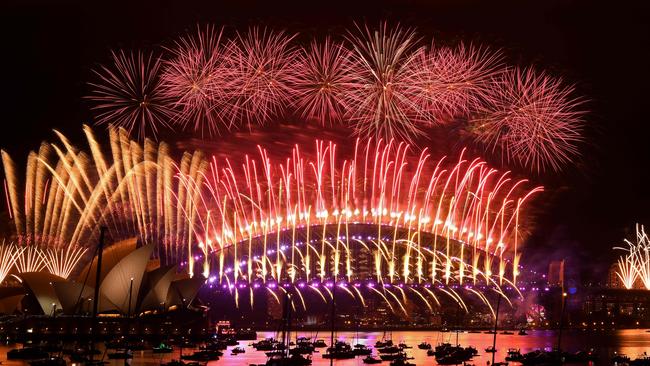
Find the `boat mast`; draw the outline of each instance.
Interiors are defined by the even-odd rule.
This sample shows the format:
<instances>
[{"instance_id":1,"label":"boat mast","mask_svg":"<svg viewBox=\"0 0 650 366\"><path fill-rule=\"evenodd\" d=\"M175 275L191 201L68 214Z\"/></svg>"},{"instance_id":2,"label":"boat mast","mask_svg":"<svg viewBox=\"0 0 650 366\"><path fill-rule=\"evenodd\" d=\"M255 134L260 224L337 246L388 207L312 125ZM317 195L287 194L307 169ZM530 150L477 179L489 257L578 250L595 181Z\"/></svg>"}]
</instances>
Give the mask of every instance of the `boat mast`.
<instances>
[{"instance_id":1,"label":"boat mast","mask_svg":"<svg viewBox=\"0 0 650 366\"><path fill-rule=\"evenodd\" d=\"M561 294L561 309L559 323L558 339L557 344L557 350L561 358L561 343L563 327L563 322L565 310L565 305L567 294L564 289L564 285L562 283Z\"/></svg>"},{"instance_id":2,"label":"boat mast","mask_svg":"<svg viewBox=\"0 0 650 366\"><path fill-rule=\"evenodd\" d=\"M332 289L332 295L331 318L331 326L330 349L330 366L333 366L334 360L335 344L334 345L335 327L335 323L336 301L336 296L335 296L337 284L336 281L336 275L334 281L334 285Z\"/></svg>"},{"instance_id":3,"label":"boat mast","mask_svg":"<svg viewBox=\"0 0 650 366\"><path fill-rule=\"evenodd\" d=\"M91 325L91 333L90 358L91 364L94 359L95 344L97 332L98 325L97 324L97 316L99 297L99 290L101 279L101 268L103 251L104 243L104 238L106 229L103 225L100 229L99 241L98 245L97 264L95 284L93 304L92 318Z\"/></svg>"},{"instance_id":4,"label":"boat mast","mask_svg":"<svg viewBox=\"0 0 650 366\"><path fill-rule=\"evenodd\" d=\"M495 318L494 328L492 352L492 365L493 365L495 361L496 349L497 327L498 323L498 319L500 304L502 295L499 292L498 296L496 309Z\"/></svg>"}]
</instances>

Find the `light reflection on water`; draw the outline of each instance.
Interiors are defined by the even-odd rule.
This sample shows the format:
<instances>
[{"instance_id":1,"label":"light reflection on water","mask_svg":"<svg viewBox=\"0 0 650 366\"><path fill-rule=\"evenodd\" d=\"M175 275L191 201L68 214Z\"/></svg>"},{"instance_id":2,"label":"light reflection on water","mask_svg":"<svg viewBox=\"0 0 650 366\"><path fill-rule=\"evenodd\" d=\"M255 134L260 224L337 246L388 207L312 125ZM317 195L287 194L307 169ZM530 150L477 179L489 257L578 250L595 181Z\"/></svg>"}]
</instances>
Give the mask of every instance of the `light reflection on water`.
<instances>
[{"instance_id":1,"label":"light reflection on water","mask_svg":"<svg viewBox=\"0 0 650 366\"><path fill-rule=\"evenodd\" d=\"M650 349L650 334L644 330L621 330L608 332L565 331L562 338L562 349L572 352L594 348L604 360L609 360L616 352L626 354L633 358ZM456 343L456 332L443 333L434 331L396 331L392 333L392 338L395 343L405 343L413 348L406 351L416 359L410 361L418 365L435 365L435 358L426 356L426 351L418 349L417 345L424 341L435 345L442 342ZM531 331L526 336L498 334L496 361L503 361L509 348L518 348L523 353L542 348L551 349L557 345L557 333L553 331ZM218 361L210 362L207 366L264 364L266 360L265 352L258 352L248 345L253 341L241 341L240 346L246 348L246 353L235 356L230 355L231 346L224 352L225 356ZM492 335L481 333L458 333L458 342L465 347L471 345L479 349L479 355L469 362L478 365L485 365L492 356L483 350L492 345ZM149 351L136 351L131 366L153 366L179 357L179 351L176 347L172 355L154 355ZM383 337L383 332L358 332L358 341L354 332L339 332L338 339L350 342L365 344L374 348L375 342ZM15 346L1 345L0 350L0 359L3 365L14 366L26 365L21 361L6 361L6 352ZM363 365L362 356L354 359L333 361L335 365L342 366ZM299 332L298 336L323 338L329 344L329 332ZM321 353L313 353L313 366L322 366L329 365L330 361L322 358ZM275 336L274 332L258 332L258 339ZM109 360L109 365L113 366L124 365L124 360ZM184 349L184 354L191 353L191 350ZM294 340L297 334L291 333ZM388 365L388 361L381 364Z\"/></svg>"}]
</instances>

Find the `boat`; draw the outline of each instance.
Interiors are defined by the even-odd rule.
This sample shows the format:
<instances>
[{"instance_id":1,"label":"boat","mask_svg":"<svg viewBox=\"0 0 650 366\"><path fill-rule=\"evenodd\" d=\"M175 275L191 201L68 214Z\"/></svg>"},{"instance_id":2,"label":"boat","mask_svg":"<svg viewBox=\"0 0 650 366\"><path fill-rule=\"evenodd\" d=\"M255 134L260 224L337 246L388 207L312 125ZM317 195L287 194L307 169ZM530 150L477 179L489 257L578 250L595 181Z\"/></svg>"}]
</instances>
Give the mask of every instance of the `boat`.
<instances>
[{"instance_id":1,"label":"boat","mask_svg":"<svg viewBox=\"0 0 650 366\"><path fill-rule=\"evenodd\" d=\"M366 364L378 364L382 362L382 360L371 355L369 355L362 359L362 361Z\"/></svg>"},{"instance_id":2,"label":"boat","mask_svg":"<svg viewBox=\"0 0 650 366\"><path fill-rule=\"evenodd\" d=\"M290 354L300 354L304 355L311 354L315 351L315 348L314 343L312 343L310 338L304 337L298 337L296 340L295 347L289 350Z\"/></svg>"},{"instance_id":3,"label":"boat","mask_svg":"<svg viewBox=\"0 0 650 366\"><path fill-rule=\"evenodd\" d=\"M401 358L403 359L407 359L407 357L405 353L403 352L396 352L398 353L381 354L379 357L384 361L393 361Z\"/></svg>"},{"instance_id":4,"label":"boat","mask_svg":"<svg viewBox=\"0 0 650 366\"><path fill-rule=\"evenodd\" d=\"M281 349L276 349L271 351L265 352L265 355L268 357L279 356L284 355L286 354L285 350Z\"/></svg>"},{"instance_id":5,"label":"boat","mask_svg":"<svg viewBox=\"0 0 650 366\"><path fill-rule=\"evenodd\" d=\"M559 352L553 351L549 352L540 350L536 350L525 354L519 362L524 365L537 365L558 364L562 364L562 357Z\"/></svg>"},{"instance_id":6,"label":"boat","mask_svg":"<svg viewBox=\"0 0 650 366\"><path fill-rule=\"evenodd\" d=\"M506 361L509 361L520 362L523 358L522 354L521 354L519 349L512 348L508 350L507 355L505 358Z\"/></svg>"},{"instance_id":7,"label":"boat","mask_svg":"<svg viewBox=\"0 0 650 366\"><path fill-rule=\"evenodd\" d=\"M436 358L436 363L440 365L458 365L463 364L464 361L458 358L451 355L448 355L440 358Z\"/></svg>"},{"instance_id":8,"label":"boat","mask_svg":"<svg viewBox=\"0 0 650 366\"><path fill-rule=\"evenodd\" d=\"M519 330L518 335L522 336L527 335L529 334L527 333L526 329L523 329L523 328Z\"/></svg>"},{"instance_id":9,"label":"boat","mask_svg":"<svg viewBox=\"0 0 650 366\"><path fill-rule=\"evenodd\" d=\"M390 366L415 366L414 364L407 361L407 360L403 358L399 358L390 362Z\"/></svg>"},{"instance_id":10,"label":"boat","mask_svg":"<svg viewBox=\"0 0 650 366\"><path fill-rule=\"evenodd\" d=\"M381 348L393 346L393 343L391 339L387 339L389 340L381 340L376 342L375 344L375 348Z\"/></svg>"},{"instance_id":11,"label":"boat","mask_svg":"<svg viewBox=\"0 0 650 366\"><path fill-rule=\"evenodd\" d=\"M433 349L429 349L428 351L427 349L427 356L435 356L436 354L436 353Z\"/></svg>"},{"instance_id":12,"label":"boat","mask_svg":"<svg viewBox=\"0 0 650 366\"><path fill-rule=\"evenodd\" d=\"M227 349L227 345L223 342L219 341L212 341L212 342L199 346L199 350L215 351L219 351ZM254 348L254 345L250 345L253 346Z\"/></svg>"},{"instance_id":13,"label":"boat","mask_svg":"<svg viewBox=\"0 0 650 366\"><path fill-rule=\"evenodd\" d=\"M312 361L310 357L305 357L301 355L294 354L288 357L284 355L279 356L275 356L268 359L265 366L304 366L311 365Z\"/></svg>"},{"instance_id":14,"label":"boat","mask_svg":"<svg viewBox=\"0 0 650 366\"><path fill-rule=\"evenodd\" d=\"M36 347L26 347L18 349L13 349L7 352L7 360L29 360L49 358L49 354L41 349Z\"/></svg>"},{"instance_id":15,"label":"boat","mask_svg":"<svg viewBox=\"0 0 650 366\"><path fill-rule=\"evenodd\" d=\"M567 363L581 363L596 362L600 359L593 350L586 351L582 350L572 354L563 353L563 357ZM644 352L644 358L647 358L650 362L650 358Z\"/></svg>"},{"instance_id":16,"label":"boat","mask_svg":"<svg viewBox=\"0 0 650 366\"><path fill-rule=\"evenodd\" d=\"M201 351L197 351L190 355L185 355L181 356L181 360L199 361L204 362L210 361L217 360L224 354L219 351L199 350Z\"/></svg>"},{"instance_id":17,"label":"boat","mask_svg":"<svg viewBox=\"0 0 650 366\"><path fill-rule=\"evenodd\" d=\"M161 366L200 366L200 363L196 362L185 362L177 360L171 360L171 361L166 363L162 363Z\"/></svg>"},{"instance_id":18,"label":"boat","mask_svg":"<svg viewBox=\"0 0 650 366\"><path fill-rule=\"evenodd\" d=\"M51 357L47 358L29 361L29 365L34 366L66 366L67 364L65 360L61 357Z\"/></svg>"},{"instance_id":19,"label":"boat","mask_svg":"<svg viewBox=\"0 0 650 366\"><path fill-rule=\"evenodd\" d=\"M252 343L252 345L256 350L261 351L270 351L276 348L276 347L279 343L278 341L273 338L266 338L268 339L260 340L262 341ZM225 348L226 345L224 341L224 343L223 342Z\"/></svg>"},{"instance_id":20,"label":"boat","mask_svg":"<svg viewBox=\"0 0 650 366\"><path fill-rule=\"evenodd\" d=\"M234 347L231 351L232 355L236 355L241 353L245 353L245 349L241 347Z\"/></svg>"},{"instance_id":21,"label":"boat","mask_svg":"<svg viewBox=\"0 0 650 366\"><path fill-rule=\"evenodd\" d=\"M401 349L401 348L394 346L385 346L387 347L377 348L377 351L380 353L396 353L400 351Z\"/></svg>"},{"instance_id":22,"label":"boat","mask_svg":"<svg viewBox=\"0 0 650 366\"><path fill-rule=\"evenodd\" d=\"M467 361L474 357L479 352L473 347L463 347L458 345L456 346L448 346L444 348L440 348L432 354L436 356L436 362L440 364L444 364L448 365L455 364L459 364Z\"/></svg>"},{"instance_id":23,"label":"boat","mask_svg":"<svg viewBox=\"0 0 650 366\"><path fill-rule=\"evenodd\" d=\"M496 353L497 351L497 349L492 346L485 348L485 352L488 353Z\"/></svg>"},{"instance_id":24,"label":"boat","mask_svg":"<svg viewBox=\"0 0 650 366\"><path fill-rule=\"evenodd\" d=\"M131 351L129 350L120 350L110 353L107 354L107 355L109 359L132 359L133 355Z\"/></svg>"},{"instance_id":25,"label":"boat","mask_svg":"<svg viewBox=\"0 0 650 366\"><path fill-rule=\"evenodd\" d=\"M153 347L152 351L154 352L152 353L171 353L173 352L173 348L170 346L162 342L156 347Z\"/></svg>"},{"instance_id":26,"label":"boat","mask_svg":"<svg viewBox=\"0 0 650 366\"><path fill-rule=\"evenodd\" d=\"M351 346L345 342L337 341L335 343L335 347L329 347L326 353L323 354L322 357L328 359L347 359L354 358L356 355Z\"/></svg>"},{"instance_id":27,"label":"boat","mask_svg":"<svg viewBox=\"0 0 650 366\"><path fill-rule=\"evenodd\" d=\"M409 349L413 347L411 346L406 345L408 344L403 343L399 343L398 346L401 349Z\"/></svg>"},{"instance_id":28,"label":"boat","mask_svg":"<svg viewBox=\"0 0 650 366\"><path fill-rule=\"evenodd\" d=\"M502 331L501 334L504 335L513 335L514 333L510 331L509 331L505 330L507 331Z\"/></svg>"},{"instance_id":29,"label":"boat","mask_svg":"<svg viewBox=\"0 0 650 366\"><path fill-rule=\"evenodd\" d=\"M418 345L419 350L420 349L426 350L430 350L432 348L431 344L426 342L423 342Z\"/></svg>"},{"instance_id":30,"label":"boat","mask_svg":"<svg viewBox=\"0 0 650 366\"><path fill-rule=\"evenodd\" d=\"M355 355L370 355L372 352L372 350L366 346L362 344L356 344L354 347L353 351Z\"/></svg>"},{"instance_id":31,"label":"boat","mask_svg":"<svg viewBox=\"0 0 650 366\"><path fill-rule=\"evenodd\" d=\"M322 348L327 347L327 345L323 339L317 339L313 344L314 347L317 348Z\"/></svg>"},{"instance_id":32,"label":"boat","mask_svg":"<svg viewBox=\"0 0 650 366\"><path fill-rule=\"evenodd\" d=\"M631 360L630 359L629 357L624 354L615 354L615 356L611 358L612 363L616 364L620 364L624 363L629 364Z\"/></svg>"}]
</instances>

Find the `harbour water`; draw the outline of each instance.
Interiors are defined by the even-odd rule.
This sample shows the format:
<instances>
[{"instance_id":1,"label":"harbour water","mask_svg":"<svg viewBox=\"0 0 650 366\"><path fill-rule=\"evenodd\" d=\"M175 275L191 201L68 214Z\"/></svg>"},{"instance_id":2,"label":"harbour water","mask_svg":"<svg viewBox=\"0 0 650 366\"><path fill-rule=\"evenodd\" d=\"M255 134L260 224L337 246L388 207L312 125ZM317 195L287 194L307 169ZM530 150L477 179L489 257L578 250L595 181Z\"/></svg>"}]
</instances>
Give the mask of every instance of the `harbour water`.
<instances>
[{"instance_id":1,"label":"harbour water","mask_svg":"<svg viewBox=\"0 0 650 366\"><path fill-rule=\"evenodd\" d=\"M600 331L564 331L562 339L562 349L571 352L593 349L597 352L606 365L617 352L635 358L650 350L650 334L643 329ZM396 343L404 343L413 347L406 352L414 358L411 362L417 365L435 365L435 358L427 356L426 350L418 349L417 345L423 341L435 345L443 342L456 343L456 332L418 331L394 331L391 339ZM509 348L519 349L523 353L538 349L550 349L557 346L557 333L553 331L529 331L528 335L509 335L497 334L497 346L496 361L503 361ZM208 366L265 364L266 360L265 352L257 351L248 345L254 341L240 341L239 346L245 348L246 353L232 356L230 350L234 347L228 347L221 360L209 362ZM472 345L478 349L479 353L470 363L479 366L491 361L492 354L485 352L485 348L492 346L493 334L477 333L462 333L458 333L458 342L464 346ZM179 358L179 348L175 347L173 354L155 355L149 350L134 352L134 357L130 364L134 366L151 366ZM384 337L384 332L339 332L337 338L353 344L360 343L374 348L374 343ZM7 360L6 351L20 346L8 344L0 346L0 360L3 366L25 366L25 361ZM325 340L329 344L329 332L298 332L296 336L315 337ZM321 348L321 353L314 353L312 357L314 366L330 365L330 360L321 358L325 349ZM341 366L363 365L362 357L347 360L335 360L333 364ZM272 332L258 332L258 339L277 336ZM107 360L111 366L124 365L124 360ZM183 354L192 353L191 349L184 348ZM387 338L392 333L386 333ZM296 333L291 335L295 339ZM384 366L389 362L383 362Z\"/></svg>"}]
</instances>

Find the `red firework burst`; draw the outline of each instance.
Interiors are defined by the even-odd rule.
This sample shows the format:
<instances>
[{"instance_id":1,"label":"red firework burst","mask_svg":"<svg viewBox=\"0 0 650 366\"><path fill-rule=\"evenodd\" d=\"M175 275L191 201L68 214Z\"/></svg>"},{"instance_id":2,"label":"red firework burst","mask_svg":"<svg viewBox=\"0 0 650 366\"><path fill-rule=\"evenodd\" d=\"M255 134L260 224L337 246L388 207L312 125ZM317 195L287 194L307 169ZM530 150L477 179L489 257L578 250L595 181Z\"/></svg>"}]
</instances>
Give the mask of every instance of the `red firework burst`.
<instances>
[{"instance_id":1,"label":"red firework burst","mask_svg":"<svg viewBox=\"0 0 650 366\"><path fill-rule=\"evenodd\" d=\"M162 76L164 87L164 93L173 103L176 113L173 121L179 123L185 127L190 126L196 131L213 135L219 132L220 127L226 127L221 114L221 109L224 99L224 85L226 81L226 70L223 66L221 39L222 30L217 31L212 27L208 26L203 30L197 27L196 33L182 37L169 50L173 56L170 60L165 62L165 68Z\"/></svg>"},{"instance_id":2,"label":"red firework burst","mask_svg":"<svg viewBox=\"0 0 650 366\"><path fill-rule=\"evenodd\" d=\"M136 130L139 137L143 138L150 129L155 136L160 126L166 126L173 113L169 107L169 102L162 91L162 85L160 76L161 66L161 60L151 54L145 55L141 52L128 52L121 51L112 53L113 64L109 66L102 65L98 70L93 70L98 80L88 84L93 88L86 98L94 102L92 108L96 113L97 124L109 124L125 128L130 132Z\"/></svg>"},{"instance_id":3,"label":"red firework burst","mask_svg":"<svg viewBox=\"0 0 650 366\"><path fill-rule=\"evenodd\" d=\"M564 164L571 162L579 153L577 145L582 141L584 111L580 109L584 101L573 97L575 87L564 85L561 79L551 77L543 73L537 73L530 69L515 68L504 73L497 77L489 95L489 102L479 112L479 117L474 122L473 130L476 134L476 140L501 151L504 157L509 161L514 161L532 170L542 171L550 168L558 172Z\"/></svg>"},{"instance_id":4,"label":"red firework burst","mask_svg":"<svg viewBox=\"0 0 650 366\"><path fill-rule=\"evenodd\" d=\"M419 104L414 101L411 89L408 84L409 63L413 62L413 51L416 41L413 29L406 29L399 27L390 28L383 22L377 30L371 30L367 27L357 27L357 34L351 33L346 37L354 48L354 70L358 71L359 82L354 84L347 95L346 101L350 109L349 118L357 134L367 137L379 137L394 138L407 141L423 133L421 124L423 114Z\"/></svg>"},{"instance_id":5,"label":"red firework burst","mask_svg":"<svg viewBox=\"0 0 650 366\"><path fill-rule=\"evenodd\" d=\"M323 125L341 122L348 109L345 100L346 93L356 82L356 72L351 61L352 52L342 44L333 42L328 36L323 43L314 42L306 49L302 49L297 59L292 83L296 93L294 104L298 112L305 118L317 120Z\"/></svg>"},{"instance_id":6,"label":"red firework burst","mask_svg":"<svg viewBox=\"0 0 650 366\"><path fill-rule=\"evenodd\" d=\"M408 80L407 85L411 87L413 100L420 105L420 110L425 114L424 118L432 123L442 123L456 117L467 116L484 103L493 77L501 71L501 54L484 48L468 47L462 44L454 48L448 47L437 48L433 44L427 49L422 48L418 51L413 62L409 63Z\"/></svg>"},{"instance_id":7,"label":"red firework burst","mask_svg":"<svg viewBox=\"0 0 650 366\"><path fill-rule=\"evenodd\" d=\"M293 90L290 85L292 65L297 54L296 49L289 44L296 35L288 35L283 32L274 32L267 29L252 28L244 35L238 33L237 38L228 43L225 64L228 69L229 87L229 104L224 111L227 115L231 124L242 123L247 123L250 129L251 124L263 124L273 117L279 115L290 102Z\"/></svg>"}]
</instances>

